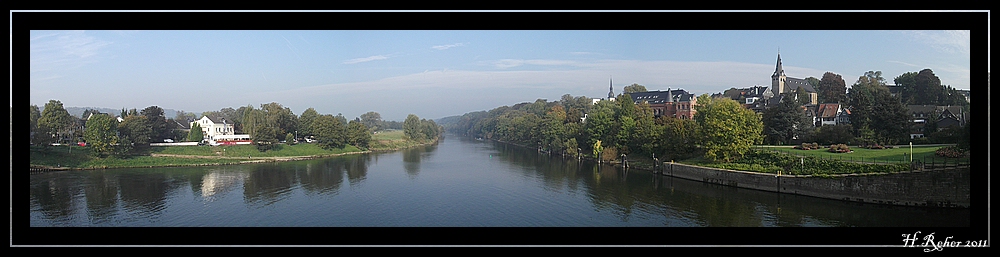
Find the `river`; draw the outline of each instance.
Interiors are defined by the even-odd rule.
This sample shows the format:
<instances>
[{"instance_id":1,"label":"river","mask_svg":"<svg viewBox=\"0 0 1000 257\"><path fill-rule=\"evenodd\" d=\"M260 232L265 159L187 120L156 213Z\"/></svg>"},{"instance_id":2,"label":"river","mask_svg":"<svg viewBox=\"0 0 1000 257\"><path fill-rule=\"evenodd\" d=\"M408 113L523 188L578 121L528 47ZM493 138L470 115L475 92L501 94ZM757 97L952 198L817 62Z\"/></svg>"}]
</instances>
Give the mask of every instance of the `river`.
<instances>
[{"instance_id":1,"label":"river","mask_svg":"<svg viewBox=\"0 0 1000 257\"><path fill-rule=\"evenodd\" d=\"M969 227L969 209L943 209L865 204L736 188L656 175L648 172L541 154L534 150L501 143L449 136L437 144L393 152L352 155L310 160L242 165L94 170L41 173L30 176L30 227Z\"/></svg>"}]
</instances>

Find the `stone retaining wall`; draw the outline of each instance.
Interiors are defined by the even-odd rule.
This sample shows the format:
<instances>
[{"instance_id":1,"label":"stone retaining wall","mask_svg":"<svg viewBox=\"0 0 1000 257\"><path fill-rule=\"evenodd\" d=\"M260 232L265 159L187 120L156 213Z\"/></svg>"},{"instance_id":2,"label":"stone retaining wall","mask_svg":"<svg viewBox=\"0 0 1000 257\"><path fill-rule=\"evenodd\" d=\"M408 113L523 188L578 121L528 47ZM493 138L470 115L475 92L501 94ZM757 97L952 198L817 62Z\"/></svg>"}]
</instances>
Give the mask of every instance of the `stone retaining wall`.
<instances>
[{"instance_id":1,"label":"stone retaining wall","mask_svg":"<svg viewBox=\"0 0 1000 257\"><path fill-rule=\"evenodd\" d=\"M860 174L838 175L831 177L823 177L803 175L782 175L730 170L673 163L665 163L664 175L717 184L760 190L850 201L899 205L968 208L970 204L970 168L906 172L890 174Z\"/></svg>"}]
</instances>

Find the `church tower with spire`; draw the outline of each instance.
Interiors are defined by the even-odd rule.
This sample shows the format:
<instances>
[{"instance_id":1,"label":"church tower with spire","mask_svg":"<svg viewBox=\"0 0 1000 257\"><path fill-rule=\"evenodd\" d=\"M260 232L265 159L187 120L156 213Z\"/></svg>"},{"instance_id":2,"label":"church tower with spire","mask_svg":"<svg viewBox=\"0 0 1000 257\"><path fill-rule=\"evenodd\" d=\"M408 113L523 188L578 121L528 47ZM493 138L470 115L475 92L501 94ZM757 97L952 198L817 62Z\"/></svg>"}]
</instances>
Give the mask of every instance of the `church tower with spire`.
<instances>
[{"instance_id":1,"label":"church tower with spire","mask_svg":"<svg viewBox=\"0 0 1000 257\"><path fill-rule=\"evenodd\" d=\"M608 100L614 100L613 85L613 79L609 79L609 87Z\"/></svg>"},{"instance_id":2,"label":"church tower with spire","mask_svg":"<svg viewBox=\"0 0 1000 257\"><path fill-rule=\"evenodd\" d=\"M772 93L776 95L778 94L785 93L787 89L786 90L785 83L787 78L783 70L780 55L780 50L777 59L776 68L774 72L771 77L772 81L772 90L771 88Z\"/></svg>"}]
</instances>

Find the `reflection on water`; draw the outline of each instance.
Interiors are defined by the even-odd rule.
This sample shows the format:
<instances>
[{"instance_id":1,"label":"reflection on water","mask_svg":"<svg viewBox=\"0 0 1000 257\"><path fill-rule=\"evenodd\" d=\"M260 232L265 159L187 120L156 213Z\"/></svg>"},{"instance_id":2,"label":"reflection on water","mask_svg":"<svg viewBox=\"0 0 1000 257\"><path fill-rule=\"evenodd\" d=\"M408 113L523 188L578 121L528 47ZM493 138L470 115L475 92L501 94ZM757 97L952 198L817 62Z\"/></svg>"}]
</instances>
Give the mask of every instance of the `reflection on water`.
<instances>
[{"instance_id":1,"label":"reflection on water","mask_svg":"<svg viewBox=\"0 0 1000 257\"><path fill-rule=\"evenodd\" d=\"M969 209L939 209L863 204L743 189L655 175L650 172L594 163L499 143L454 137L437 144L388 153L353 155L301 161L227 166L99 170L49 173L30 175L31 226L405 226L500 227L504 226L553 227L598 226L741 227L846 226L850 227L969 226Z\"/></svg>"}]
</instances>

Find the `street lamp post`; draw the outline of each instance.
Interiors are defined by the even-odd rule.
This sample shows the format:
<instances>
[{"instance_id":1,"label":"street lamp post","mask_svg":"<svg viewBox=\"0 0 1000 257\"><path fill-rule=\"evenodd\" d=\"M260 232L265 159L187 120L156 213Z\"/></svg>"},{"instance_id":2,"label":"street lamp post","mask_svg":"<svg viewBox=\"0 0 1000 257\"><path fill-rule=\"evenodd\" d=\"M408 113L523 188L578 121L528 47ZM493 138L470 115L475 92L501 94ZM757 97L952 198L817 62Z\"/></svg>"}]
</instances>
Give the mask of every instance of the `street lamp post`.
<instances>
[{"instance_id":1,"label":"street lamp post","mask_svg":"<svg viewBox=\"0 0 1000 257\"><path fill-rule=\"evenodd\" d=\"M913 158L912 153L912 142L913 141L909 142L910 148L910 160L912 164L912 156Z\"/></svg>"}]
</instances>

